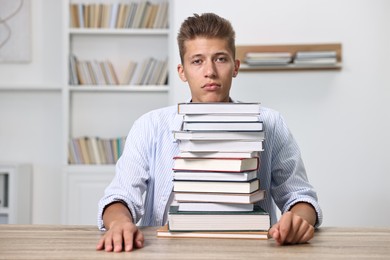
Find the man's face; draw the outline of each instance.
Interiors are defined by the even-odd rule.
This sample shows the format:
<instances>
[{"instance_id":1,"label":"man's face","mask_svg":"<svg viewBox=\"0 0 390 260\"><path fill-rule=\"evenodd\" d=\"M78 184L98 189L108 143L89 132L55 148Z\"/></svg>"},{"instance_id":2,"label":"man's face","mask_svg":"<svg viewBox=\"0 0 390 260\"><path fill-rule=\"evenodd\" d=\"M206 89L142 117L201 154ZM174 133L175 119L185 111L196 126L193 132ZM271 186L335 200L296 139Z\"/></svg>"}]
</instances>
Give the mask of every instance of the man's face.
<instances>
[{"instance_id":1,"label":"man's face","mask_svg":"<svg viewBox=\"0 0 390 260\"><path fill-rule=\"evenodd\" d=\"M232 82L232 78L236 76L237 74L240 62L233 59L233 53L228 48L226 40L215 38L208 39L202 37L198 37L193 40L185 41L185 52L183 58L183 64L178 64L178 72L180 77L184 82L188 82L191 92L192 98L192 102L229 102L229 94Z\"/></svg>"}]
</instances>

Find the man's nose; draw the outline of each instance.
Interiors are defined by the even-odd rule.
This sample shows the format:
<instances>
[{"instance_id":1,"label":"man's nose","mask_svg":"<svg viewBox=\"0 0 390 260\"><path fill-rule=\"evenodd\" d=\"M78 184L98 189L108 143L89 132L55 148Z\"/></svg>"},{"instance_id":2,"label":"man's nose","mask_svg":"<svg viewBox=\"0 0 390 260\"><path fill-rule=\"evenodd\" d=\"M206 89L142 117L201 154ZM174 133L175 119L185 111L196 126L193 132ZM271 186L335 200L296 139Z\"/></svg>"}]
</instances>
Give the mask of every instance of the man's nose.
<instances>
[{"instance_id":1,"label":"man's nose","mask_svg":"<svg viewBox=\"0 0 390 260\"><path fill-rule=\"evenodd\" d=\"M212 78L214 78L216 75L216 70L215 65L212 61L208 61L205 65L204 70L205 77Z\"/></svg>"}]
</instances>

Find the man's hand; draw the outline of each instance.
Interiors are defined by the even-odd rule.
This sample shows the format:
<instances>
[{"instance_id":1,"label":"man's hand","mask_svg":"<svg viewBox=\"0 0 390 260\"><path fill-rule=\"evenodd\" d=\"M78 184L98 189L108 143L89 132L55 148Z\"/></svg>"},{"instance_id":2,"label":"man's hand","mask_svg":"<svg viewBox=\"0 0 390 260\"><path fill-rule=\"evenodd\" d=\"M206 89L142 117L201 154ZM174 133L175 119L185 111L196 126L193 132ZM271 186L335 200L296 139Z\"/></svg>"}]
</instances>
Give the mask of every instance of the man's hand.
<instances>
[{"instance_id":1,"label":"man's hand","mask_svg":"<svg viewBox=\"0 0 390 260\"><path fill-rule=\"evenodd\" d=\"M104 250L108 252L114 251L115 252L119 252L123 251L129 252L136 248L142 248L144 244L144 237L142 232L138 228L132 221L131 215L126 206L121 203L116 203L108 206L104 212L103 217L105 225L108 229L99 241L96 247L97 250Z\"/></svg>"},{"instance_id":2,"label":"man's hand","mask_svg":"<svg viewBox=\"0 0 390 260\"><path fill-rule=\"evenodd\" d=\"M294 244L305 243L312 239L314 235L314 226L316 219L316 214L312 206L306 203L298 203L292 207L291 211L284 213L279 221L274 225L273 225L269 231L269 235L274 238L278 245L288 244Z\"/></svg>"}]
</instances>

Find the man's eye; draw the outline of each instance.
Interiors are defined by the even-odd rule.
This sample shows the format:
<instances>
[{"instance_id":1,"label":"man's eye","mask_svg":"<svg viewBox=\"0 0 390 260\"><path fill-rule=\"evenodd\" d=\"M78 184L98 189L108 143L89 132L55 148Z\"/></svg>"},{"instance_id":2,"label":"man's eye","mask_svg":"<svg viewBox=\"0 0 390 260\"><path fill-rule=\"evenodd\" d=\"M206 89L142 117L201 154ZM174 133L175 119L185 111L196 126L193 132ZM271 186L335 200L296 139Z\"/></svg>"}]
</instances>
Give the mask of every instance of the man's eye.
<instances>
[{"instance_id":1,"label":"man's eye","mask_svg":"<svg viewBox=\"0 0 390 260\"><path fill-rule=\"evenodd\" d=\"M193 60L192 63L193 64L201 64L202 61L199 59L195 59L197 60Z\"/></svg>"},{"instance_id":2,"label":"man's eye","mask_svg":"<svg viewBox=\"0 0 390 260\"><path fill-rule=\"evenodd\" d=\"M225 62L228 60L224 57L219 57L215 60L218 62Z\"/></svg>"}]
</instances>

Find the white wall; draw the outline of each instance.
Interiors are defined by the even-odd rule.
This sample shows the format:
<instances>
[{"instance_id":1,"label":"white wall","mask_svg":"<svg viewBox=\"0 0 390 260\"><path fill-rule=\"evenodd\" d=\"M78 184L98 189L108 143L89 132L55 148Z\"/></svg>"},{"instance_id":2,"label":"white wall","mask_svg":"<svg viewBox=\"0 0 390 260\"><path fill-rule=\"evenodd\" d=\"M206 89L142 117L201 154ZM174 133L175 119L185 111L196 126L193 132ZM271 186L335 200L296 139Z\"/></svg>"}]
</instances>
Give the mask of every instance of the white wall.
<instances>
[{"instance_id":1,"label":"white wall","mask_svg":"<svg viewBox=\"0 0 390 260\"><path fill-rule=\"evenodd\" d=\"M276 0L272 1L260 0L234 0L214 1L204 0L192 1L174 0L173 10L175 14L171 22L175 37L183 20L194 13L214 12L229 19L235 28L237 36L236 43L241 44L339 43L343 45L343 69L339 71L297 72L278 72L240 73L233 86L232 97L245 101L260 101L263 105L280 111L284 116L301 148L310 181L316 188L324 214L324 226L389 226L390 212L390 166L389 162L390 102L390 75L390 18L388 14L390 10L390 2L385 0L363 0L353 1L320 0L316 1L304 0ZM171 103L183 101L189 97L189 90L174 74L171 78L174 88L171 97ZM172 71L180 61L176 45L172 44L172 48L175 58L171 64Z\"/></svg>"},{"instance_id":2,"label":"white wall","mask_svg":"<svg viewBox=\"0 0 390 260\"><path fill-rule=\"evenodd\" d=\"M389 72L390 44L390 2L384 0L328 1L290 0L231 0L209 1L171 0L173 11L171 53L177 56L170 66L174 71L179 60L175 39L180 23L188 16L195 12L213 11L231 20L236 30L238 44L269 44L341 42L343 46L343 69L339 71L299 72L241 73L234 83L233 96L244 101L261 101L264 105L279 110L285 117L301 148L310 179L317 189L325 215L324 226L388 226L390 198L389 180L390 167L388 163L390 142L388 137L390 105L387 101L389 97L390 76ZM62 147L61 93L58 89L64 81L61 71L63 43L62 38L62 1L36 0L32 2L32 62L28 64L0 64L0 87L12 88L19 86L26 88L39 86L50 90L34 91L0 91L0 161L11 161L30 162L34 164L33 199L33 223L61 223L61 169ZM171 96L171 103L185 100L189 97L187 87L173 73L170 78L174 86Z\"/></svg>"},{"instance_id":3,"label":"white wall","mask_svg":"<svg viewBox=\"0 0 390 260\"><path fill-rule=\"evenodd\" d=\"M61 219L61 200L62 142L62 122L61 115L62 103L60 87L62 80L61 70L62 44L62 19L61 1L43 0L31 1L31 25L32 31L31 36L32 59L30 63L0 63L0 89L0 116L0 162L31 163L33 166L32 223L59 224ZM41 90L31 90L32 88Z\"/></svg>"}]
</instances>

